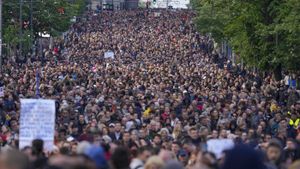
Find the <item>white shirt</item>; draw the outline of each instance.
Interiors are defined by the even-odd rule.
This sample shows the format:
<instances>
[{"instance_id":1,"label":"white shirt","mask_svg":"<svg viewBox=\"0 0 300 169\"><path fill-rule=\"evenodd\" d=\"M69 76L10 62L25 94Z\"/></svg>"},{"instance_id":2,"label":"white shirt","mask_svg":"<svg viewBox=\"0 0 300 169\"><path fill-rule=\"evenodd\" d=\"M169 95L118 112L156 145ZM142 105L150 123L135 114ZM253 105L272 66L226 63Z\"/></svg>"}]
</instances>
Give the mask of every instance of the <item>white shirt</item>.
<instances>
[{"instance_id":1,"label":"white shirt","mask_svg":"<svg viewBox=\"0 0 300 169\"><path fill-rule=\"evenodd\" d=\"M130 165L130 169L144 169L144 165L142 161L140 159L136 158L135 158L131 161Z\"/></svg>"}]
</instances>

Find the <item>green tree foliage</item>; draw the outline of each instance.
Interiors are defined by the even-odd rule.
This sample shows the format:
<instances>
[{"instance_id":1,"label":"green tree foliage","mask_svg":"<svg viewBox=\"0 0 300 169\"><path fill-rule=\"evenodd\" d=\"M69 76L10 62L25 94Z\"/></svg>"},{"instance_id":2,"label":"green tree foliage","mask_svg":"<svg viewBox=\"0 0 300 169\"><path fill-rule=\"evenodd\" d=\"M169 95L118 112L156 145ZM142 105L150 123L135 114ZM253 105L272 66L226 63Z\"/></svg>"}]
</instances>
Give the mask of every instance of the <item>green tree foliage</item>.
<instances>
[{"instance_id":1,"label":"green tree foliage","mask_svg":"<svg viewBox=\"0 0 300 169\"><path fill-rule=\"evenodd\" d=\"M299 54L300 38L300 4L298 0L221 0L193 0L192 3L198 14L196 20L198 26L198 30L202 33L211 33L213 37L217 42L221 42L227 40L233 48L236 53L240 55L245 62L250 66L254 66L263 70L277 70L283 68L286 70L300 70L300 58Z\"/></svg>"},{"instance_id":2,"label":"green tree foliage","mask_svg":"<svg viewBox=\"0 0 300 169\"><path fill-rule=\"evenodd\" d=\"M21 26L20 21L20 0L3 0L3 33L4 43L11 48L15 49L18 44L22 41L25 49L30 48L31 44L31 40L39 36L39 32L48 33L52 36L57 36L68 29L71 23L71 18L75 16L79 15L85 10L86 4L86 0L32 0L32 10L33 32L31 32L30 17L31 11L30 0L23 0L22 11L22 19L24 24L22 24L22 37L20 37L20 30Z\"/></svg>"}]
</instances>

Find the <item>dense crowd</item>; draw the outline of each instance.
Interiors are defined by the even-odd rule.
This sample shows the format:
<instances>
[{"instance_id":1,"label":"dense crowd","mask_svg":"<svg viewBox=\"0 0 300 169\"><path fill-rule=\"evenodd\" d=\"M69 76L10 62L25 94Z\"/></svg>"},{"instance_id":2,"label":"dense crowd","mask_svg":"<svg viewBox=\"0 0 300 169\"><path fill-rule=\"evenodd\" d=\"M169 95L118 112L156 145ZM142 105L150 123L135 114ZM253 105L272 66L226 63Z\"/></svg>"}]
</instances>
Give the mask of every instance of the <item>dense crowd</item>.
<instances>
[{"instance_id":1,"label":"dense crowd","mask_svg":"<svg viewBox=\"0 0 300 169\"><path fill-rule=\"evenodd\" d=\"M0 142L1 146L0 169L40 169L44 168L69 169L109 169L179 169L184 168L219 169L295 169L300 167L300 136L299 132L300 110L299 92L284 81L275 81L269 73L259 73L242 67L229 61L220 54L215 52L213 40L198 33L192 20L195 16L193 12L185 10L136 10L134 11L106 11L99 14L88 12L75 22L63 39L56 40L53 47L47 50L40 56L33 56L24 64L20 65L6 59L0 78L5 87L5 95L0 100ZM17 152L20 109L20 98L36 98L55 99L56 107L55 146L51 152L43 152L43 140L34 140L31 147L26 147ZM225 151L220 158L207 150L206 142L212 139L232 139L236 145L232 150ZM104 58L105 53L109 51L114 52L114 58Z\"/></svg>"}]
</instances>

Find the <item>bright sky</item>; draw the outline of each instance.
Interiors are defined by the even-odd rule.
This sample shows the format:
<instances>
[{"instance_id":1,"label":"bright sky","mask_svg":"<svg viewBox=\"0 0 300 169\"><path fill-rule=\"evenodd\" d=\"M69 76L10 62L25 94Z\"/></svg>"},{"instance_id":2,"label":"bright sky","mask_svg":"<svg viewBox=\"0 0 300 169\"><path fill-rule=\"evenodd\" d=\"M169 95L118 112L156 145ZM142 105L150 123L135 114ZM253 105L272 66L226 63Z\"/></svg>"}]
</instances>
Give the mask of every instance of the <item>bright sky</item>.
<instances>
[{"instance_id":1,"label":"bright sky","mask_svg":"<svg viewBox=\"0 0 300 169\"><path fill-rule=\"evenodd\" d=\"M139 1L146 2L151 2L151 7L154 8L166 8L167 4L170 6L173 6L173 8L187 8L187 4L191 3L190 2L190 0L157 0L156 3L153 3L153 0L141 0Z\"/></svg>"}]
</instances>

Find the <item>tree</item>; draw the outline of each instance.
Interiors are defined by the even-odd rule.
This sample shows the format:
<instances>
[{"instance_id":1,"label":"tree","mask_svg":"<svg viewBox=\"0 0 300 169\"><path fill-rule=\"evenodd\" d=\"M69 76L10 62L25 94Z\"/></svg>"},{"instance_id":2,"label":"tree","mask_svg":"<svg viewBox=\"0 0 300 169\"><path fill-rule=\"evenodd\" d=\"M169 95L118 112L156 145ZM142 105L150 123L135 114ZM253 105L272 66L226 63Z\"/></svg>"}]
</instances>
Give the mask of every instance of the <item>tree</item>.
<instances>
[{"instance_id":1,"label":"tree","mask_svg":"<svg viewBox=\"0 0 300 169\"><path fill-rule=\"evenodd\" d=\"M44 33L48 33L52 36L57 36L68 29L71 24L71 19L75 16L80 15L85 10L86 4L86 0L75 0L71 1L65 0L33 0L32 9L33 13L32 14L33 18L32 19L33 23L30 22L31 12L30 4L30 0L23 0L22 11L22 19L24 24L22 24L22 38L19 33L21 28L20 21L20 0L4 0L3 5L3 41L7 44L7 48L9 51L11 50L15 53L19 43L22 42L23 49L25 52L30 49L32 44L32 40L38 37L40 32ZM31 32L30 25L31 23L33 28L33 32Z\"/></svg>"},{"instance_id":2,"label":"tree","mask_svg":"<svg viewBox=\"0 0 300 169\"><path fill-rule=\"evenodd\" d=\"M239 54L246 63L250 66L254 66L262 70L269 70L274 71L275 78L279 81L282 68L286 70L299 70L300 61L299 56L299 47L298 49L300 39L299 32L300 21L299 16L299 3L295 2L298 0L286 0L284 1L276 0L199 0L194 0L192 3L198 14L196 21L198 29L201 33L211 33L217 43L227 39L235 52Z\"/></svg>"}]
</instances>

